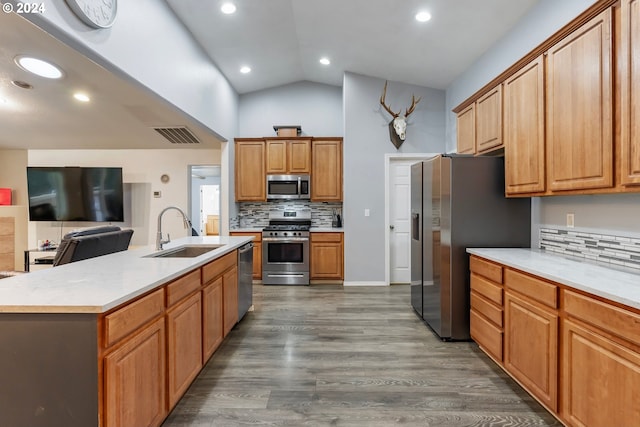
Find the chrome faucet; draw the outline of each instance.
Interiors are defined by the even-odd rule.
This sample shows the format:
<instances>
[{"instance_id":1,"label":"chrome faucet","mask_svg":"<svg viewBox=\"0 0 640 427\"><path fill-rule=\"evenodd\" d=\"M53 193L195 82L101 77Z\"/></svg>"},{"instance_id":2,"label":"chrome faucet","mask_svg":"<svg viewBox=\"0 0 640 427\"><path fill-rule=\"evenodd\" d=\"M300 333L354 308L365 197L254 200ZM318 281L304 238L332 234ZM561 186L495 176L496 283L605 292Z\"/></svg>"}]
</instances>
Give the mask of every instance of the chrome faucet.
<instances>
[{"instance_id":1,"label":"chrome faucet","mask_svg":"<svg viewBox=\"0 0 640 427\"><path fill-rule=\"evenodd\" d=\"M158 216L158 220L156 242L156 250L163 250L163 244L170 242L170 236L171 235L167 234L167 239L163 240L161 228L162 226L162 217L165 212L172 209L176 210L182 215L185 228L190 230L191 222L187 216L180 208L173 206L169 206L161 211Z\"/></svg>"}]
</instances>

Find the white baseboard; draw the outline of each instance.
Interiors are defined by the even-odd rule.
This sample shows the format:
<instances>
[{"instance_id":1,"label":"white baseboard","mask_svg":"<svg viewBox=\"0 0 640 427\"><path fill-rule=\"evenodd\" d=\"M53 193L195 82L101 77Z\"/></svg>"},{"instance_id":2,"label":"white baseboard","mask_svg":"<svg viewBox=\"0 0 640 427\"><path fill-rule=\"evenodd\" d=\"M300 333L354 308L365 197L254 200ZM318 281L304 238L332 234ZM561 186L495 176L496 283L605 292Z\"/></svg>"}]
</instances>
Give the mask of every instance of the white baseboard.
<instances>
[{"instance_id":1,"label":"white baseboard","mask_svg":"<svg viewBox=\"0 0 640 427\"><path fill-rule=\"evenodd\" d=\"M375 287L384 286L389 286L383 281L345 281L343 285L344 286L377 286Z\"/></svg>"}]
</instances>

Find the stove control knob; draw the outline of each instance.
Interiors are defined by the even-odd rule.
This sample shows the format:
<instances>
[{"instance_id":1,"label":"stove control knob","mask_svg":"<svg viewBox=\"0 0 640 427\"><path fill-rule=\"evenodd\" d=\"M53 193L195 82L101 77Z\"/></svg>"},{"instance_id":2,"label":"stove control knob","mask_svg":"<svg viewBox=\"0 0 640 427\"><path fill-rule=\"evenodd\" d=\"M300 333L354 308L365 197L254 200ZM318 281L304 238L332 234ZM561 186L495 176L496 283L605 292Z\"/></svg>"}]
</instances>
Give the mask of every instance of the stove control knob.
<instances>
[{"instance_id":1,"label":"stove control knob","mask_svg":"<svg viewBox=\"0 0 640 427\"><path fill-rule=\"evenodd\" d=\"M287 236L289 234L286 232L284 232L284 236Z\"/></svg>"}]
</instances>

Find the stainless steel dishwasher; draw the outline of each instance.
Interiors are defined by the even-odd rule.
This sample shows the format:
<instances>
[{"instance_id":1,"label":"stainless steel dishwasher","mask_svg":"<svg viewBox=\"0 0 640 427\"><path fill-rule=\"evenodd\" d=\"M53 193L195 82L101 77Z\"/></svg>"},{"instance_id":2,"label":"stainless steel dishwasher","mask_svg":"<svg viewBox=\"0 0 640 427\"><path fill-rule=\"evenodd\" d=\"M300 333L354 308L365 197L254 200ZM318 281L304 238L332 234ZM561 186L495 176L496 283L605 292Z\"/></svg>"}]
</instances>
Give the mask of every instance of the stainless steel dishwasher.
<instances>
[{"instance_id":1,"label":"stainless steel dishwasher","mask_svg":"<svg viewBox=\"0 0 640 427\"><path fill-rule=\"evenodd\" d=\"M253 243L249 242L238 249L238 322L242 319L252 304L252 286L253 264Z\"/></svg>"}]
</instances>

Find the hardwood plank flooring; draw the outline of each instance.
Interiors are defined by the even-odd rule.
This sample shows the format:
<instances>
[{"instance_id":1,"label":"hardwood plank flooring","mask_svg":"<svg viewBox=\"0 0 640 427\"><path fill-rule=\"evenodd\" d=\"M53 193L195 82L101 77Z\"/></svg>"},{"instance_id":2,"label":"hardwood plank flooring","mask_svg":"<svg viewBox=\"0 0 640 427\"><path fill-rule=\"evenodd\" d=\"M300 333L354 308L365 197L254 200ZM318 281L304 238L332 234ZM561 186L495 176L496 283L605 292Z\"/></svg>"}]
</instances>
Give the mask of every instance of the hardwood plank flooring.
<instances>
[{"instance_id":1,"label":"hardwood plank flooring","mask_svg":"<svg viewBox=\"0 0 640 427\"><path fill-rule=\"evenodd\" d=\"M442 342L414 313L410 305L409 287L404 285L385 287L347 287L328 285L304 287L254 285L254 309L235 327L164 423L163 427L306 426L407 426L436 427L562 426L553 417L481 352L473 342Z\"/></svg>"}]
</instances>

